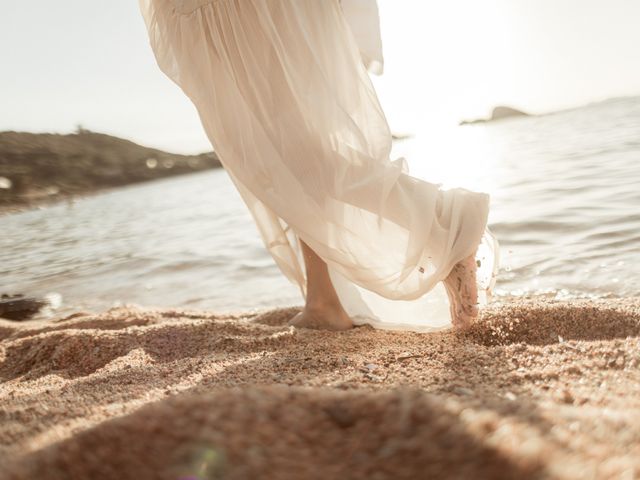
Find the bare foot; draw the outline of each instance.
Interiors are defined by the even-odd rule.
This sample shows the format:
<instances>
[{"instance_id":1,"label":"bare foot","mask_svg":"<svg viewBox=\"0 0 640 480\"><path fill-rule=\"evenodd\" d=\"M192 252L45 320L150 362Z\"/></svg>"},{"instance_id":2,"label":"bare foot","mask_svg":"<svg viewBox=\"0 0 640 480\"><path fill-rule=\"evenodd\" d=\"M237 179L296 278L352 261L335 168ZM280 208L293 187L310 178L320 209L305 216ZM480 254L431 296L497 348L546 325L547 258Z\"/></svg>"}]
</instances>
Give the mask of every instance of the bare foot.
<instances>
[{"instance_id":1,"label":"bare foot","mask_svg":"<svg viewBox=\"0 0 640 480\"><path fill-rule=\"evenodd\" d=\"M329 307L306 307L299 313L291 319L288 323L297 328L324 329L324 330L341 331L353 328L353 322L341 306L333 306Z\"/></svg>"},{"instance_id":2,"label":"bare foot","mask_svg":"<svg viewBox=\"0 0 640 480\"><path fill-rule=\"evenodd\" d=\"M477 266L475 258L475 253L455 265L447 278L443 281L449 298L451 318L454 327L461 329L468 327L473 319L478 316L478 295L476 279Z\"/></svg>"}]
</instances>

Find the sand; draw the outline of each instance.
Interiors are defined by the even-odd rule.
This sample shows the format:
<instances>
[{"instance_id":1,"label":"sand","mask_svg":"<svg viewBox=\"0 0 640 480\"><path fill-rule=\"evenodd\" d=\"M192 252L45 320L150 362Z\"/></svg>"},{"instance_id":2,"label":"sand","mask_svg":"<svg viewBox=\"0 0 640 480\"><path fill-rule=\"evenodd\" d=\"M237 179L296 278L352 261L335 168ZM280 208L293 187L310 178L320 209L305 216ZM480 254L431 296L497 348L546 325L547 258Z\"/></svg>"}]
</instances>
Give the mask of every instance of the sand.
<instances>
[{"instance_id":1,"label":"sand","mask_svg":"<svg viewBox=\"0 0 640 480\"><path fill-rule=\"evenodd\" d=\"M640 298L558 302L540 299L511 300L488 307L469 331L426 334L381 331L366 327L339 333L292 329L285 321L299 310L292 308L252 314L224 315L199 312L117 308L98 315L81 313L53 322L16 323L0 320L0 460L1 478L94 479L169 479L500 478L640 478Z\"/></svg>"}]
</instances>

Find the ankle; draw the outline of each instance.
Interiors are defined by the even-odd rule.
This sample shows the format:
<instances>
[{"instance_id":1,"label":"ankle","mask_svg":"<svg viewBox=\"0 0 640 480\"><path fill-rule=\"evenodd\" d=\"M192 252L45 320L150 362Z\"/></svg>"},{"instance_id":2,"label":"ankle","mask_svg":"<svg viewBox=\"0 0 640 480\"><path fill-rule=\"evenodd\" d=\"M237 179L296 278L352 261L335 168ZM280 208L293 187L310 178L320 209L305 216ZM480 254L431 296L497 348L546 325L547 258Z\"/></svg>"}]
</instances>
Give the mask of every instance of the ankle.
<instances>
[{"instance_id":1,"label":"ankle","mask_svg":"<svg viewBox=\"0 0 640 480\"><path fill-rule=\"evenodd\" d=\"M304 309L309 312L324 312L331 311L342 310L343 308L338 299L333 300L309 300L305 305Z\"/></svg>"}]
</instances>

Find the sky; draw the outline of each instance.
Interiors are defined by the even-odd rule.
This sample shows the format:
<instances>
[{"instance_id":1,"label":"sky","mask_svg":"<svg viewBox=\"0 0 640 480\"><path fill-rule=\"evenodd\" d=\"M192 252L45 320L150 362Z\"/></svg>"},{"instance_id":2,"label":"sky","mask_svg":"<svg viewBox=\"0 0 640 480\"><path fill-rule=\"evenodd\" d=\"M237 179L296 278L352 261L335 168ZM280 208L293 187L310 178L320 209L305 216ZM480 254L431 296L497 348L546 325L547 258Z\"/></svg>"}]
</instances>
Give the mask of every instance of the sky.
<instances>
[{"instance_id":1,"label":"sky","mask_svg":"<svg viewBox=\"0 0 640 480\"><path fill-rule=\"evenodd\" d=\"M487 116L494 105L510 105L535 114L577 106L613 97L640 94L640 0L379 0L385 61L385 75L373 79L392 130L401 133L456 125L461 119ZM136 0L32 0L26 1L0 0L0 130L69 133L78 126L119 136L147 145L179 153L195 153L211 149L195 110L183 93L157 69Z\"/></svg>"}]
</instances>

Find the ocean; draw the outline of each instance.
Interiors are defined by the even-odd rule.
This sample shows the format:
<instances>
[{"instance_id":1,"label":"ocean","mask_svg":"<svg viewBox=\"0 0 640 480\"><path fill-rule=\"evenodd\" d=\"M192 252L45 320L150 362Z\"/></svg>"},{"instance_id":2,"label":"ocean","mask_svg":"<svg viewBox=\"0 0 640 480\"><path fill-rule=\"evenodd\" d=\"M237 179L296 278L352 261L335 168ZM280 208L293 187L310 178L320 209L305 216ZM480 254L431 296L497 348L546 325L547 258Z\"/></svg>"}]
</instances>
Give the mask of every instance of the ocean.
<instances>
[{"instance_id":1,"label":"ocean","mask_svg":"<svg viewBox=\"0 0 640 480\"><path fill-rule=\"evenodd\" d=\"M640 295L640 280L637 274L640 261L640 96L607 101L556 113L434 131L417 131L414 136L395 142L392 157L405 156L412 174L446 187L459 186L489 192L493 202L488 224L501 243L501 267L496 290L496 297L542 295L560 299ZM0 217L0 292L50 297L59 305L55 313L59 315L78 310L97 311L124 304L224 311L242 311L303 303L300 291L282 276L264 247L248 212L224 171L215 170L119 188L78 199Z\"/></svg>"}]
</instances>

